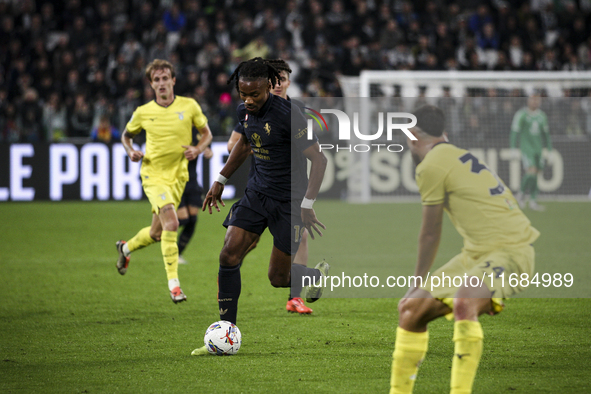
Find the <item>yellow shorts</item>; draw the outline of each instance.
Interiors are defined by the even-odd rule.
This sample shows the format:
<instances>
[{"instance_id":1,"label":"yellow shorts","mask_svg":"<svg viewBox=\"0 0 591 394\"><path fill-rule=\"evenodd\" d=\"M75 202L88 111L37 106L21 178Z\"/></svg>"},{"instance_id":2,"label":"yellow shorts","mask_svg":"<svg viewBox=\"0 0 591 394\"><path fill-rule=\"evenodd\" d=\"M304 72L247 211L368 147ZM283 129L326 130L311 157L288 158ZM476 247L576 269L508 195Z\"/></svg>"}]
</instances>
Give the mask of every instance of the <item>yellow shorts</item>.
<instances>
[{"instance_id":1,"label":"yellow shorts","mask_svg":"<svg viewBox=\"0 0 591 394\"><path fill-rule=\"evenodd\" d=\"M433 297L440 300L453 309L453 298L459 289L468 281L468 285L477 285L476 278L470 283L470 277L477 277L490 290L494 309L499 313L502 309L502 299L510 297L524 290L520 285L521 281L510 281L517 286L510 286L509 279L512 273L518 276L525 272L530 277L534 274L535 256L534 249L530 244L518 247L510 247L498 249L490 252L477 254L464 251L454 257L447 263L430 275L428 280L421 288L431 293Z\"/></svg>"},{"instance_id":2,"label":"yellow shorts","mask_svg":"<svg viewBox=\"0 0 591 394\"><path fill-rule=\"evenodd\" d=\"M186 181L180 181L175 184L171 185L155 184L143 185L143 189L151 204L153 213L159 214L161 208L169 204L174 204L175 210L178 209L185 186Z\"/></svg>"}]
</instances>

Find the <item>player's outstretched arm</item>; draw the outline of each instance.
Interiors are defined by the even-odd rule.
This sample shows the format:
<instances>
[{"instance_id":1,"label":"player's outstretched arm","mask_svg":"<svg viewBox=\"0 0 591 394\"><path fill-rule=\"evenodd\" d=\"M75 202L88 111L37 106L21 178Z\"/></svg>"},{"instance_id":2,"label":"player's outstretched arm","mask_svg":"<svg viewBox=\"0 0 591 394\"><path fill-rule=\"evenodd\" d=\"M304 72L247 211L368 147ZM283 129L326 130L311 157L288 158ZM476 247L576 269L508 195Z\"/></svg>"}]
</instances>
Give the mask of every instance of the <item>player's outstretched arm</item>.
<instances>
[{"instance_id":1,"label":"player's outstretched arm","mask_svg":"<svg viewBox=\"0 0 591 394\"><path fill-rule=\"evenodd\" d=\"M303 153L311 162L311 167L307 190L305 196L306 200L315 200L319 192L323 179L327 163L327 160L325 156L321 151L318 142L307 148ZM303 206L301 210L301 218L312 239L314 239L314 229L322 237L322 233L318 227L325 229L327 228L317 219L313 208L307 208Z\"/></svg>"},{"instance_id":2,"label":"player's outstretched arm","mask_svg":"<svg viewBox=\"0 0 591 394\"><path fill-rule=\"evenodd\" d=\"M126 152L130 159L134 162L138 162L143 156L143 152L135 150L133 147L133 135L127 131L127 128L125 128L121 138L122 145L124 146Z\"/></svg>"},{"instance_id":3,"label":"player's outstretched arm","mask_svg":"<svg viewBox=\"0 0 591 394\"><path fill-rule=\"evenodd\" d=\"M424 278L431 268L435 258L441 238L443 215L443 204L435 205L424 205L422 212L422 223L418 243L418 255L415 270L415 275Z\"/></svg>"},{"instance_id":4,"label":"player's outstretched arm","mask_svg":"<svg viewBox=\"0 0 591 394\"><path fill-rule=\"evenodd\" d=\"M229 157L226 163L220 172L220 174L229 179L236 170L242 165L249 155L251 151L251 147L249 142L245 135L241 135L241 136L236 143L235 146L230 153Z\"/></svg>"},{"instance_id":5,"label":"player's outstretched arm","mask_svg":"<svg viewBox=\"0 0 591 394\"><path fill-rule=\"evenodd\" d=\"M227 148L229 153L231 153L232 150L237 143L240 138L241 138L242 134L234 130L233 130L227 144Z\"/></svg>"},{"instance_id":6,"label":"player's outstretched arm","mask_svg":"<svg viewBox=\"0 0 591 394\"><path fill-rule=\"evenodd\" d=\"M224 189L225 181L230 178L233 173L242 165L250 153L251 148L246 137L243 134L230 154L228 160L220 172L218 180L214 181L205 198L202 209L204 212L207 208L211 215L213 206L219 213L220 209L216 203L220 202L222 206L226 206L221 197Z\"/></svg>"}]
</instances>

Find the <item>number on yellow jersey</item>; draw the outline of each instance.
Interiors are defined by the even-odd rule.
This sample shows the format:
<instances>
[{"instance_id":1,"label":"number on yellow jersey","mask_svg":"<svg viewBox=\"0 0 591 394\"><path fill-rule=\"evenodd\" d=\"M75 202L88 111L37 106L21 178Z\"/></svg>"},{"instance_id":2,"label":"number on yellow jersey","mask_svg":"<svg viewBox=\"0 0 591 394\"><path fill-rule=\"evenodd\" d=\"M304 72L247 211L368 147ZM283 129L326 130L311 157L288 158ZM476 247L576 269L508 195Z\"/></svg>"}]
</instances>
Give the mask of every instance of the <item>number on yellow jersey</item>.
<instances>
[{"instance_id":1,"label":"number on yellow jersey","mask_svg":"<svg viewBox=\"0 0 591 394\"><path fill-rule=\"evenodd\" d=\"M458 159L463 163L471 162L471 172L478 174L483 170L489 171L495 178L498 182L497 186L488 190L491 196L502 194L505 190L504 186L495 173L489 170L485 165L480 163L476 157L470 153L466 153Z\"/></svg>"}]
</instances>

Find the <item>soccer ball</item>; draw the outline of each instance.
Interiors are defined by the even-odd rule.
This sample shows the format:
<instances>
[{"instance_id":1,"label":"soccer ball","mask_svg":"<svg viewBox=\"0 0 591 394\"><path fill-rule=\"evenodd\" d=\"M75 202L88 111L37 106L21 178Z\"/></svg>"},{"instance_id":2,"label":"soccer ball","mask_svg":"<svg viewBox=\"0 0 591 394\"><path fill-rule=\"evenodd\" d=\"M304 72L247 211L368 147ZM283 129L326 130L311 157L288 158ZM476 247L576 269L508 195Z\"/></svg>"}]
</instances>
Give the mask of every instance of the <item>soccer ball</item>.
<instances>
[{"instance_id":1,"label":"soccer ball","mask_svg":"<svg viewBox=\"0 0 591 394\"><path fill-rule=\"evenodd\" d=\"M224 355L234 355L239 351L241 344L241 332L235 324L227 321L219 321L210 325L206 331L204 338L204 342L207 349L210 354L223 356Z\"/></svg>"}]
</instances>

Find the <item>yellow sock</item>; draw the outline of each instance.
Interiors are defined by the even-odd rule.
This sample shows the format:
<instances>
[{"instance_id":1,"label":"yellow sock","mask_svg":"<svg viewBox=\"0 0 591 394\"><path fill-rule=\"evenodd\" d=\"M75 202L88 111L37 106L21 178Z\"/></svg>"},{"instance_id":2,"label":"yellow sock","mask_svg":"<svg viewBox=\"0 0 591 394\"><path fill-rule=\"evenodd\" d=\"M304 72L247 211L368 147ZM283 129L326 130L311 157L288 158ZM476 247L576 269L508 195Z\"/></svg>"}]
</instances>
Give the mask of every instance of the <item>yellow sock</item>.
<instances>
[{"instance_id":1,"label":"yellow sock","mask_svg":"<svg viewBox=\"0 0 591 394\"><path fill-rule=\"evenodd\" d=\"M163 231L161 237L161 248L168 280L174 279L178 279L178 256L177 235L177 231Z\"/></svg>"},{"instance_id":2,"label":"yellow sock","mask_svg":"<svg viewBox=\"0 0 591 394\"><path fill-rule=\"evenodd\" d=\"M428 348L428 332L418 333L408 331L398 327L396 335L395 348L393 356L391 383L390 394L411 393L413 389L419 367L424 358Z\"/></svg>"},{"instance_id":3,"label":"yellow sock","mask_svg":"<svg viewBox=\"0 0 591 394\"><path fill-rule=\"evenodd\" d=\"M480 323L476 321L465 320L455 321L453 340L455 343L451 375L451 394L458 394L471 393L474 380L482 352L483 342L483 331Z\"/></svg>"},{"instance_id":4,"label":"yellow sock","mask_svg":"<svg viewBox=\"0 0 591 394\"><path fill-rule=\"evenodd\" d=\"M156 242L150 235L150 227L145 227L138 232L134 237L127 242L128 247L130 252L143 248L151 244Z\"/></svg>"}]
</instances>

